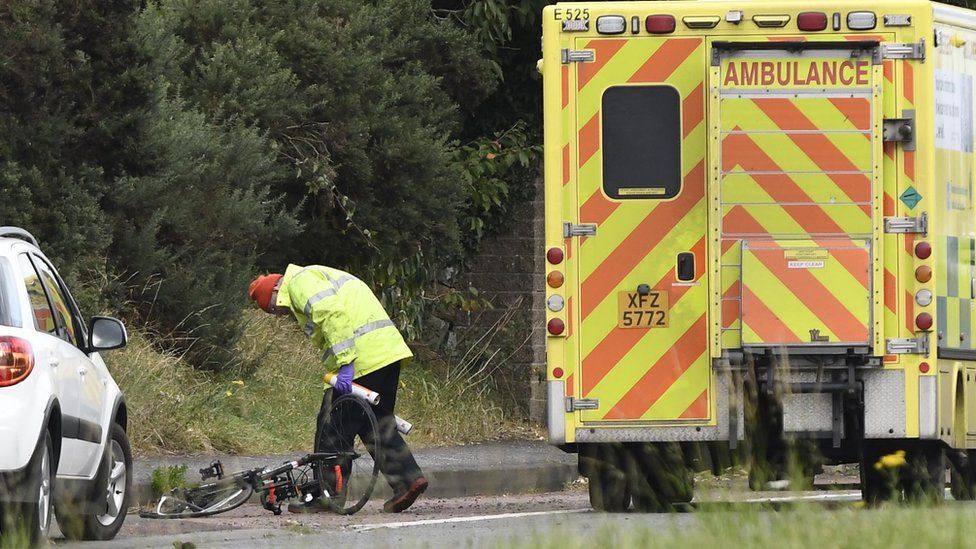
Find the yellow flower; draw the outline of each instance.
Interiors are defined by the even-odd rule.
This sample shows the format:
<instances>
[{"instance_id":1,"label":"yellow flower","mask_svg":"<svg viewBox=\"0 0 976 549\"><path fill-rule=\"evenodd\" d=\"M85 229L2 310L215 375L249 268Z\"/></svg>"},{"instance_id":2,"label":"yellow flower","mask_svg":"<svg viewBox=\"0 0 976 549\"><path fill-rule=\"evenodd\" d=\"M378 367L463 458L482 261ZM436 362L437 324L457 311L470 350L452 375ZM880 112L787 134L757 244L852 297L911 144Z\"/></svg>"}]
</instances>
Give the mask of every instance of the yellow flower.
<instances>
[{"instance_id":1,"label":"yellow flower","mask_svg":"<svg viewBox=\"0 0 976 549\"><path fill-rule=\"evenodd\" d=\"M242 386L242 388L245 384L246 383L242 380L235 380L231 383L235 385Z\"/></svg>"},{"instance_id":2,"label":"yellow flower","mask_svg":"<svg viewBox=\"0 0 976 549\"><path fill-rule=\"evenodd\" d=\"M874 464L875 469L879 470L884 469L893 469L903 467L906 463L904 450L898 450L893 453L883 456Z\"/></svg>"},{"instance_id":3,"label":"yellow flower","mask_svg":"<svg viewBox=\"0 0 976 549\"><path fill-rule=\"evenodd\" d=\"M230 396L233 394L231 390L227 390L225 394L229 397Z\"/></svg>"}]
</instances>

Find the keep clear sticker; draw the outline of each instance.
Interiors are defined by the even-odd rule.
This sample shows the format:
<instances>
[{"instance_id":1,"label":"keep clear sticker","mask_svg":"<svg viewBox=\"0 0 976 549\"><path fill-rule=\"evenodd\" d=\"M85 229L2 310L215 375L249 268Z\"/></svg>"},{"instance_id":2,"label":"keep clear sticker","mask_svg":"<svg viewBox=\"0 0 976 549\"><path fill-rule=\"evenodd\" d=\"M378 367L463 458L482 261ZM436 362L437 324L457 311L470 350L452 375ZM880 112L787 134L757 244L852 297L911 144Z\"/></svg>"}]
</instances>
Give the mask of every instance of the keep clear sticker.
<instances>
[{"instance_id":1,"label":"keep clear sticker","mask_svg":"<svg viewBox=\"0 0 976 549\"><path fill-rule=\"evenodd\" d=\"M788 268L793 269L819 269L825 267L825 260L792 260L788 262Z\"/></svg>"}]
</instances>

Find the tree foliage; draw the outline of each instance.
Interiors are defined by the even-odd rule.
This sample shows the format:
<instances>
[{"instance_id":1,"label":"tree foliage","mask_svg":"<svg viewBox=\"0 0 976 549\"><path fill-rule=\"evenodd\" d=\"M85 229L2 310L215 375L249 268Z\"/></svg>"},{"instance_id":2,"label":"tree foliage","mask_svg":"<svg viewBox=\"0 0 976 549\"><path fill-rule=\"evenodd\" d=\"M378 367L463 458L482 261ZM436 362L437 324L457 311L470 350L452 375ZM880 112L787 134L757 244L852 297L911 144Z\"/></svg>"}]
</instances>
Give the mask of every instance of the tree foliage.
<instances>
[{"instance_id":1,"label":"tree foliage","mask_svg":"<svg viewBox=\"0 0 976 549\"><path fill-rule=\"evenodd\" d=\"M430 291L434 282L456 271L509 202L525 198L538 150L537 80L533 71L538 49L534 16L542 4L496 0L432 3L421 0L77 0L11 0L0 4L0 185L6 199L0 207L2 222L32 229L71 280L101 281L82 297L86 308L124 304L129 320L151 325L162 343L183 351L199 366L219 369L236 360L229 352L240 333L240 309L246 305L245 283L261 270L280 270L288 262L329 264L350 269L374 284L404 328L418 335L429 305L455 303Z\"/></svg>"}]
</instances>

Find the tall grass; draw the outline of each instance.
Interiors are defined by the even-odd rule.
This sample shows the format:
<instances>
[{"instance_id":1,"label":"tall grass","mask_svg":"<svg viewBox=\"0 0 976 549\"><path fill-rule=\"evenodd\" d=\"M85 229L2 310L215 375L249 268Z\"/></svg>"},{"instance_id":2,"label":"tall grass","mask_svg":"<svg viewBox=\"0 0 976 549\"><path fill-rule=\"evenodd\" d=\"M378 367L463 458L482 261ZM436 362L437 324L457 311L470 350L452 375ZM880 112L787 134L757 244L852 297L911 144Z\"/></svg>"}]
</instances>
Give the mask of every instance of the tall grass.
<instances>
[{"instance_id":1,"label":"tall grass","mask_svg":"<svg viewBox=\"0 0 976 549\"><path fill-rule=\"evenodd\" d=\"M693 516L675 515L652 521L653 526L642 520L611 520L594 516L594 526L582 535L561 533L557 529L533 534L504 546L561 549L580 549L592 547L639 547L644 548L705 547L764 548L789 549L814 548L889 549L905 547L938 547L942 549L971 547L976 539L976 510L971 507L925 507L903 506L878 509L861 509L854 505L835 509L807 505L772 513L759 511L755 508L741 508L731 511L697 513Z\"/></svg>"},{"instance_id":2,"label":"tall grass","mask_svg":"<svg viewBox=\"0 0 976 549\"><path fill-rule=\"evenodd\" d=\"M248 312L245 334L236 351L243 359L238 370L216 374L196 371L176 356L159 351L138 330L131 333L128 348L105 355L109 368L125 393L129 410L131 443L138 453L178 453L221 452L255 454L309 450L323 391L323 368L318 355L290 319L274 318L257 311ZM464 443L530 432L519 416L496 403L489 391L471 390L484 380L462 378L435 357L421 351L414 363L403 369L396 412L416 425L407 441L413 446Z\"/></svg>"}]
</instances>

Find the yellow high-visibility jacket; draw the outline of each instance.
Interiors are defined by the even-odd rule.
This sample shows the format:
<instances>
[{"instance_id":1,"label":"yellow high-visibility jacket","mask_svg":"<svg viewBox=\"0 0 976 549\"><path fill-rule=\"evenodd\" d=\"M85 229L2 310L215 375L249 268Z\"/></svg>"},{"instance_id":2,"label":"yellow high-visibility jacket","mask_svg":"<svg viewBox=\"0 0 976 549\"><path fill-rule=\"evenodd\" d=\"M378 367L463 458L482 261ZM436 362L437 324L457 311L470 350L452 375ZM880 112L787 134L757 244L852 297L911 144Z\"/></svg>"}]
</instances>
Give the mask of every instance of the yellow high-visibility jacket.
<instances>
[{"instance_id":1,"label":"yellow high-visibility jacket","mask_svg":"<svg viewBox=\"0 0 976 549\"><path fill-rule=\"evenodd\" d=\"M289 308L313 344L324 352L322 357L329 371L336 371L339 366L355 362L355 377L359 377L401 360L405 362L413 356L401 335L378 300L366 284L354 276L341 270L316 265L304 267L289 264L284 274L275 305Z\"/></svg>"}]
</instances>

